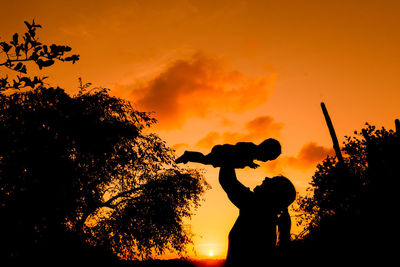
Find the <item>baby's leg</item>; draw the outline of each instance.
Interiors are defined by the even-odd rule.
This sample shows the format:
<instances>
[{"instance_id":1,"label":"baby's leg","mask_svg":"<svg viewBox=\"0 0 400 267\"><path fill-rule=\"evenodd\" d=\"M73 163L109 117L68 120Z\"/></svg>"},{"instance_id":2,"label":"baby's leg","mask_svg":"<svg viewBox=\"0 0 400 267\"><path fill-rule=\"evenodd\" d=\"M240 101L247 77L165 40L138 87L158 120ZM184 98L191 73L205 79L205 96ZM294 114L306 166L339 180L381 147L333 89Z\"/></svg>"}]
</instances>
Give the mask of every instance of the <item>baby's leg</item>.
<instances>
[{"instance_id":1,"label":"baby's leg","mask_svg":"<svg viewBox=\"0 0 400 267\"><path fill-rule=\"evenodd\" d=\"M199 152L189 151L185 151L183 155L174 161L177 163L181 163L194 162L205 164L209 164L208 161L207 156Z\"/></svg>"}]
</instances>

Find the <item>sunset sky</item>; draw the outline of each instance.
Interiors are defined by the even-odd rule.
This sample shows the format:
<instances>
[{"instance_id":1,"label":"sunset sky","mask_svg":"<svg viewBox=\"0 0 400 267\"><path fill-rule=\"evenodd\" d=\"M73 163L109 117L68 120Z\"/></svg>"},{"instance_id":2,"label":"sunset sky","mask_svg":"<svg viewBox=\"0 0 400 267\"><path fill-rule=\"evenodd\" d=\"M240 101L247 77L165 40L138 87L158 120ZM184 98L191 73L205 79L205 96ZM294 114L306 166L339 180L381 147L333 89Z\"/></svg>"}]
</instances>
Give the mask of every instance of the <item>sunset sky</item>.
<instances>
[{"instance_id":1,"label":"sunset sky","mask_svg":"<svg viewBox=\"0 0 400 267\"><path fill-rule=\"evenodd\" d=\"M47 82L53 86L59 86L71 93L77 92L78 79L111 89L111 94L130 100L141 111L153 111L158 123L152 130L160 135L180 155L185 150L194 150L206 153L216 144L245 141L258 143L269 137L277 138L282 144L282 154L275 162L263 163L257 170L247 169L237 171L239 179L251 189L265 178L281 174L291 178L299 194L304 194L316 165L332 152L332 143L320 107L320 102L325 102L334 124L340 143L355 130L359 130L367 122L379 127L394 128L394 120L400 117L400 1L370 0L301 1L289 0L272 1L164 0L86 1L67 0L31 1L0 0L0 41L11 39L13 32L25 32L24 20L33 20L44 27L37 33L43 42L70 45L82 58L75 64L58 64L40 74L50 77ZM239 212L230 202L218 184L218 169L190 163L189 167L202 168L212 188L205 194L203 204L188 223L194 235L194 248L197 254L189 250L191 257L225 258L229 231Z\"/></svg>"}]
</instances>

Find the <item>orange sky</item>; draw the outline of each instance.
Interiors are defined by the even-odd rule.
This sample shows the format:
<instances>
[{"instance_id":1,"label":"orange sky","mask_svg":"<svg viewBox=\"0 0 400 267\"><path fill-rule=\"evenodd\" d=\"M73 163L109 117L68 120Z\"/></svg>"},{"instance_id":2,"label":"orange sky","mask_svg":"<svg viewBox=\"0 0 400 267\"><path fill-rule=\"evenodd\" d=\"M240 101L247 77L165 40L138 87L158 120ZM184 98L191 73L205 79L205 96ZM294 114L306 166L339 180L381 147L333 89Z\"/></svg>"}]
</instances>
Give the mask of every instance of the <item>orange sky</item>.
<instances>
[{"instance_id":1,"label":"orange sky","mask_svg":"<svg viewBox=\"0 0 400 267\"><path fill-rule=\"evenodd\" d=\"M277 138L282 144L283 152L276 162L263 164L258 170L240 170L237 175L242 182L252 188L267 176L283 174L291 178L299 192L303 194L315 169L316 163L332 152L330 138L319 104L324 101L332 117L340 142L357 130L367 121L378 126L393 128L394 119L400 117L399 101L400 97L400 2L379 0L327 1L192 1L186 0L160 1L79 1L71 0L27 1L1 0L0 38L10 39L13 32L24 32L23 21L33 19L44 27L38 34L43 41L70 45L82 58L77 64L59 64L44 73L51 85L58 85L70 92L76 92L78 77L99 86L111 88L113 94L132 100L140 110L154 111L159 123L154 130L181 154L186 149L208 152L213 145L226 142L249 141L259 142L268 137ZM228 233L238 213L218 185L216 169L206 167L204 171L212 189L207 192L202 206L189 223L195 236L196 257L206 257L211 249L216 257L225 257Z\"/></svg>"}]
</instances>

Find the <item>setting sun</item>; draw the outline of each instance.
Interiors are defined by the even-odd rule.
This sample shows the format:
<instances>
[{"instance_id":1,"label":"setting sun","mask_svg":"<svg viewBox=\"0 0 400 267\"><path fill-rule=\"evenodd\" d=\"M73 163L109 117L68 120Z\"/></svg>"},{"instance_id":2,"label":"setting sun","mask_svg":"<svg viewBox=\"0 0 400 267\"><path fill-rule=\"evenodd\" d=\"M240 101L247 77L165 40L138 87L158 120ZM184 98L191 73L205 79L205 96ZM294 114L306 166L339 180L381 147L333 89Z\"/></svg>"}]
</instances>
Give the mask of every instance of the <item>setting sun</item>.
<instances>
[{"instance_id":1,"label":"setting sun","mask_svg":"<svg viewBox=\"0 0 400 267\"><path fill-rule=\"evenodd\" d=\"M208 253L209 256L212 257L214 256L214 251L212 250L211 249Z\"/></svg>"}]
</instances>

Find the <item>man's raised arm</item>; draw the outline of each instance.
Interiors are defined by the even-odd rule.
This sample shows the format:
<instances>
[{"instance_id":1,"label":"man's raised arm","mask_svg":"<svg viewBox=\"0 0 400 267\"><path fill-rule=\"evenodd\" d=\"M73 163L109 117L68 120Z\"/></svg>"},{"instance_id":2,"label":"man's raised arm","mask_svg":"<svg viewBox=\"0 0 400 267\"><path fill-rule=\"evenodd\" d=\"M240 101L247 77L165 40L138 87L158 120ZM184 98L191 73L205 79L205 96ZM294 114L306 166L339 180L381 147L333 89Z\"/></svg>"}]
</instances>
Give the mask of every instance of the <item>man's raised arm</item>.
<instances>
[{"instance_id":1,"label":"man's raised arm","mask_svg":"<svg viewBox=\"0 0 400 267\"><path fill-rule=\"evenodd\" d=\"M244 205L249 201L253 194L253 193L250 189L246 187L238 180L236 176L235 169L230 166L221 166L219 174L219 181L222 187L227 194L232 203L237 207L240 208Z\"/></svg>"}]
</instances>

